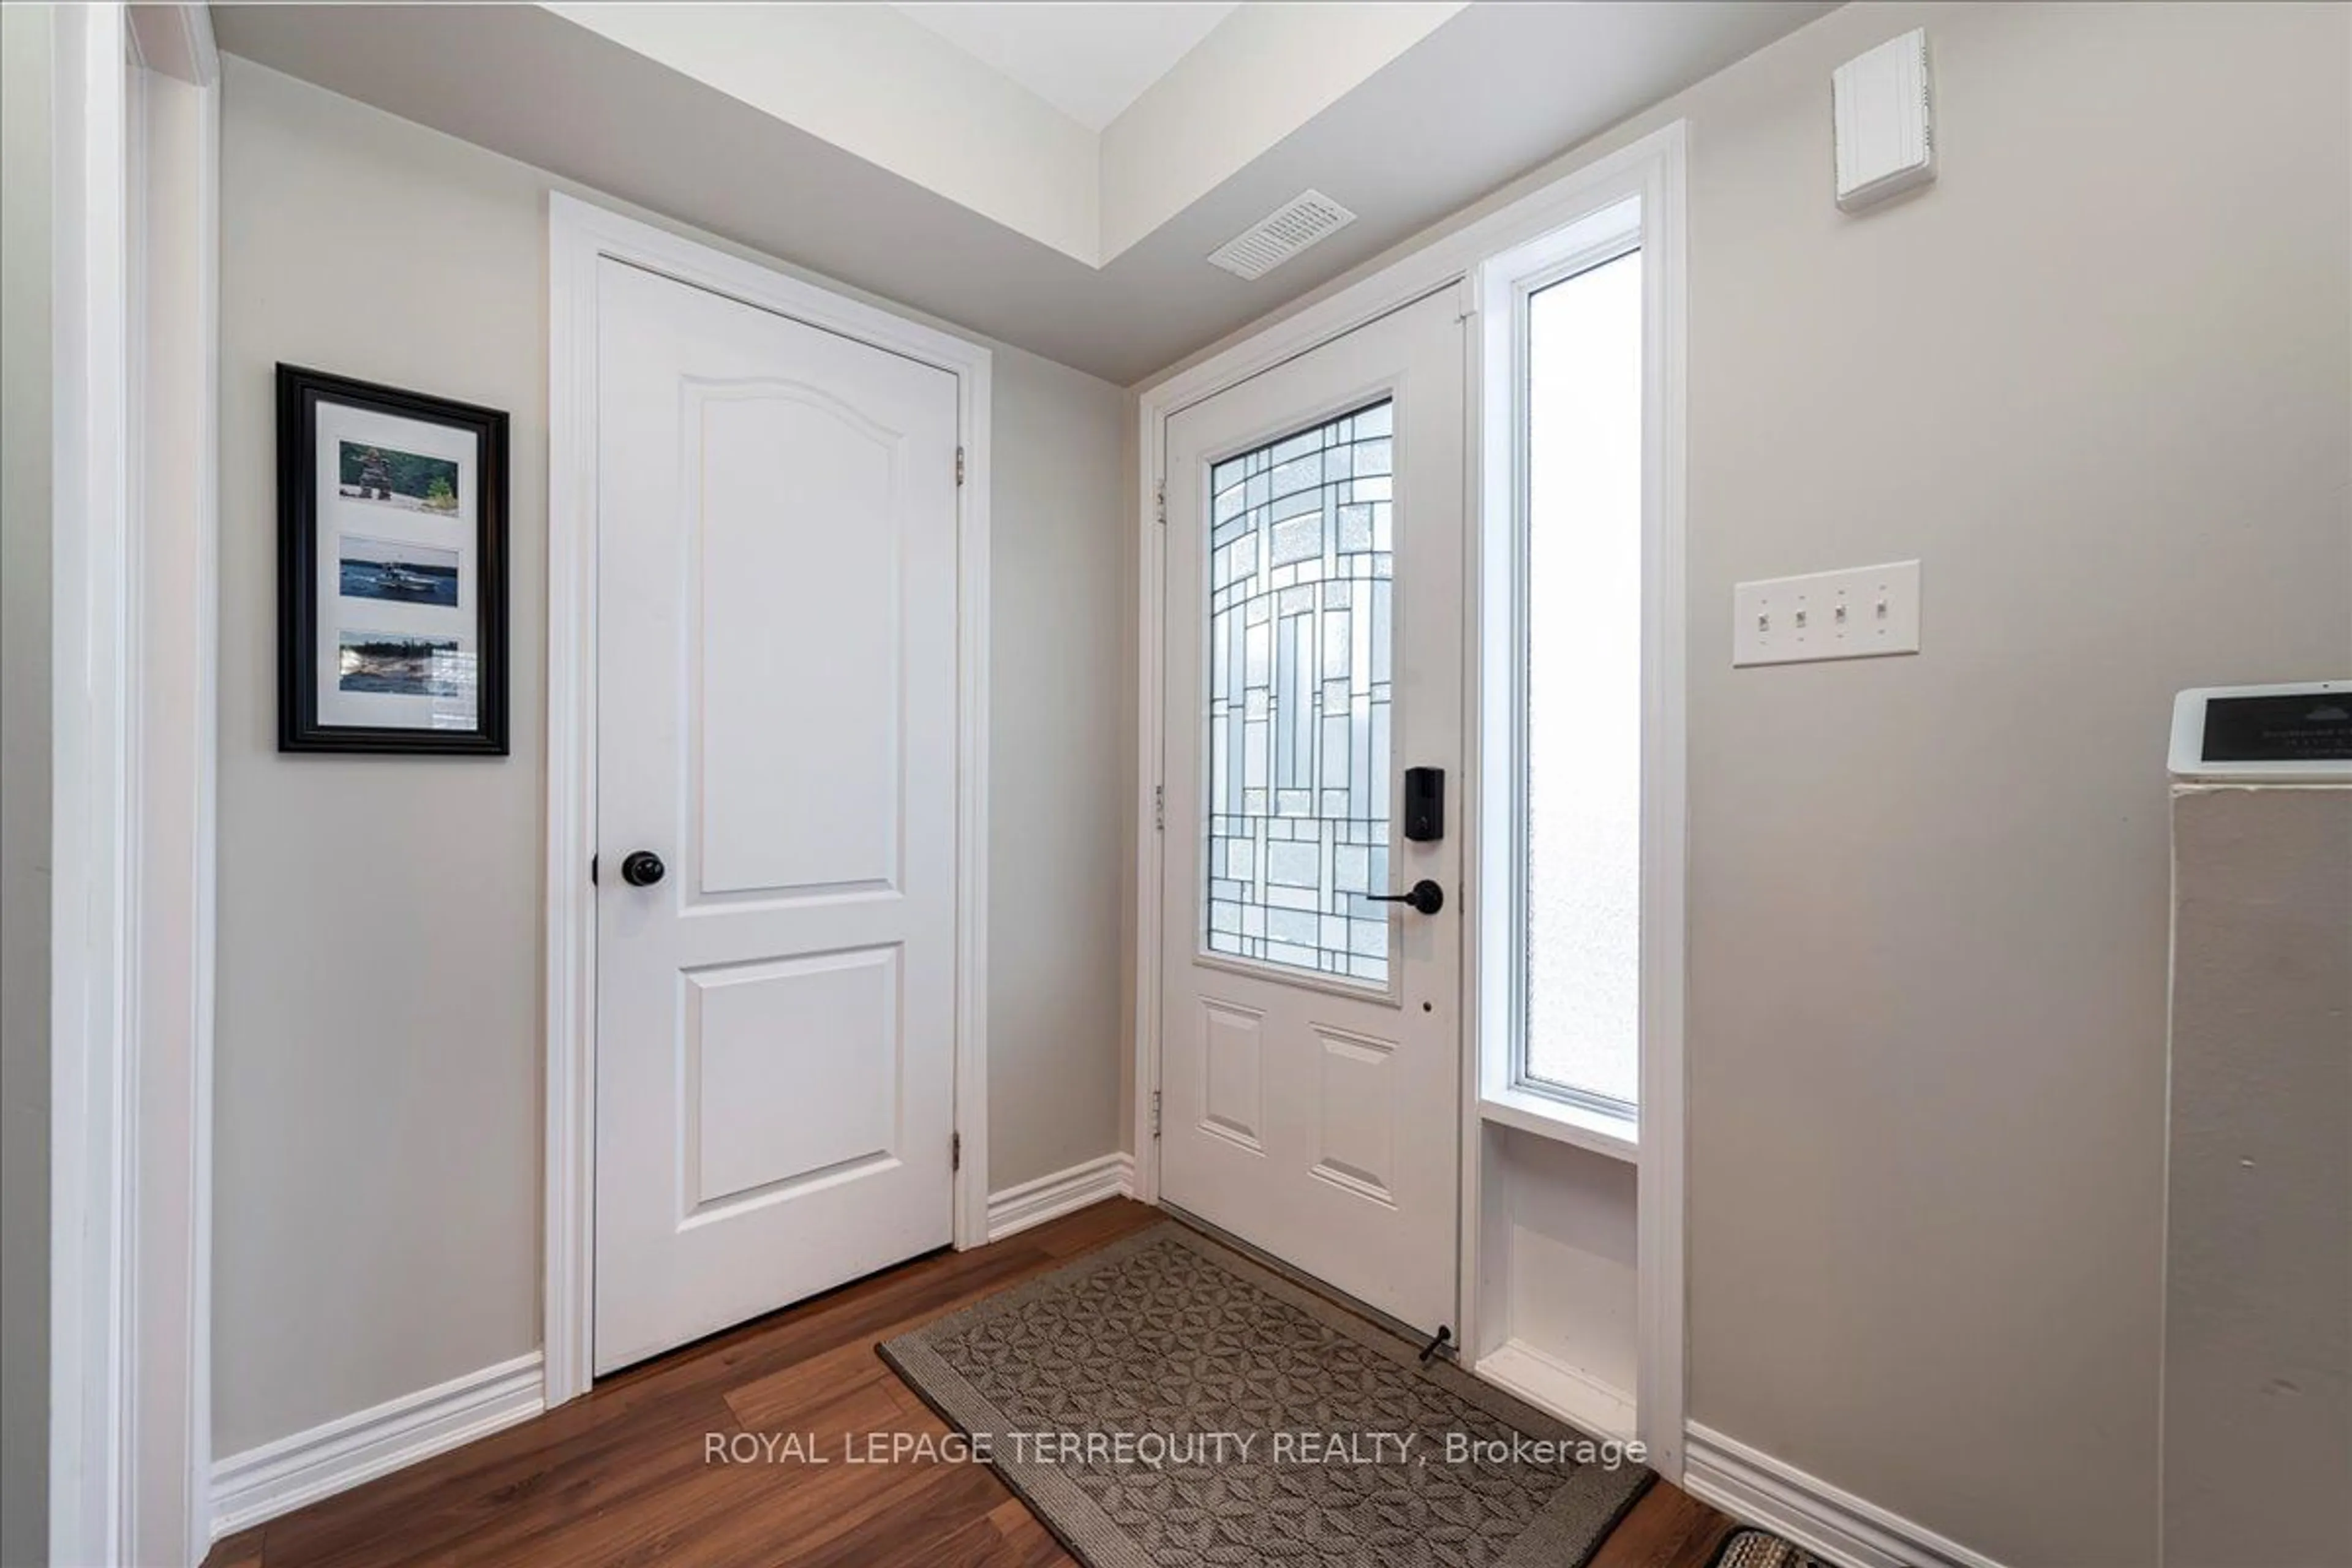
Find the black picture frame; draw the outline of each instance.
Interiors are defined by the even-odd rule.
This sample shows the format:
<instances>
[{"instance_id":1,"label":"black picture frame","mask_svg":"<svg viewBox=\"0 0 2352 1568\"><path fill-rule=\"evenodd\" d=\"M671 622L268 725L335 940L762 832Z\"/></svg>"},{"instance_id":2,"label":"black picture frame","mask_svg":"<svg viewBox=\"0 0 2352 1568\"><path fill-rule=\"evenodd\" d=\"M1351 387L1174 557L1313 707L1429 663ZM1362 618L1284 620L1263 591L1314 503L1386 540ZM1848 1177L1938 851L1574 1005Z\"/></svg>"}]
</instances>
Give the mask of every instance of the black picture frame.
<instances>
[{"instance_id":1,"label":"black picture frame","mask_svg":"<svg viewBox=\"0 0 2352 1568\"><path fill-rule=\"evenodd\" d=\"M283 752L501 756L509 755L508 413L281 363L276 368L279 553L278 750ZM471 485L464 483L466 458L416 454L338 437L335 493L323 497L320 469L321 409L339 425L359 419L362 430L421 426L458 433L457 439L431 432L414 445L464 450L471 443ZM322 637L339 637L339 667L346 672L327 697L334 710L321 716ZM333 531L339 596L321 613L321 527ZM412 567L362 532L372 508L386 525L380 531L403 535L396 548L436 563ZM356 568L363 586L357 599L386 601L373 618L391 624L384 633L352 629L369 616L370 605L356 604L350 582ZM345 481L354 449L365 455L356 490ZM470 489L473 536L467 542L462 522ZM453 725L471 695L471 723ZM419 542L417 536L446 532L446 543ZM394 490L394 484L428 487L423 495ZM376 561L354 561L352 552L373 549ZM419 722L417 713L365 710L432 709Z\"/></svg>"}]
</instances>

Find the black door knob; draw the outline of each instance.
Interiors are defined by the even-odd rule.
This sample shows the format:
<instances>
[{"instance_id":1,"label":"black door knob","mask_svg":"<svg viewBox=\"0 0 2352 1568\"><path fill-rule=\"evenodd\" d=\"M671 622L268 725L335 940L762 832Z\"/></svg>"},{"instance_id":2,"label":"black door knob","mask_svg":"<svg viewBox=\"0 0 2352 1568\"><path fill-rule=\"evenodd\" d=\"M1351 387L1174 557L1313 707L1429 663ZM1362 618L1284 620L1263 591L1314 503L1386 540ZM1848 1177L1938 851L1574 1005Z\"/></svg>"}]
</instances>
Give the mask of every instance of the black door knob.
<instances>
[{"instance_id":1,"label":"black door knob","mask_svg":"<svg viewBox=\"0 0 2352 1568\"><path fill-rule=\"evenodd\" d=\"M1433 879L1423 879L1405 893L1384 895L1367 895L1369 901L1402 902L1423 915L1433 915L1442 910L1444 900L1442 887Z\"/></svg>"},{"instance_id":2,"label":"black door knob","mask_svg":"<svg viewBox=\"0 0 2352 1568\"><path fill-rule=\"evenodd\" d=\"M631 853L624 858L621 868L622 877L627 884L636 887L649 887L661 881L666 872L665 865L659 857L652 851L641 849Z\"/></svg>"}]
</instances>

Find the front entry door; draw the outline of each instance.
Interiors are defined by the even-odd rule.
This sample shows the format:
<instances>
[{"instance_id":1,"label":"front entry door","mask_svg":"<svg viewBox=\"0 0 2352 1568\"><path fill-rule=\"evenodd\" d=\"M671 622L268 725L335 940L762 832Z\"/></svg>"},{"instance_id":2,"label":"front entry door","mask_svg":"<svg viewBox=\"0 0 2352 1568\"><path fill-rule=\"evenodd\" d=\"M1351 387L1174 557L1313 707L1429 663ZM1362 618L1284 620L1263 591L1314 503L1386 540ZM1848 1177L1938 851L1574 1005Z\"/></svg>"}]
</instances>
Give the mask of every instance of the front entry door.
<instances>
[{"instance_id":1,"label":"front entry door","mask_svg":"<svg viewBox=\"0 0 2352 1568\"><path fill-rule=\"evenodd\" d=\"M956 937L958 379L949 372L605 258L597 279L598 1006L593 1362L600 1373L950 1241Z\"/></svg>"},{"instance_id":2,"label":"front entry door","mask_svg":"<svg viewBox=\"0 0 2352 1568\"><path fill-rule=\"evenodd\" d=\"M1172 416L1166 426L1161 1192L1165 1200L1423 1331L1453 1323L1456 1296L1460 976L1458 896L1464 563L1465 336L1452 291L1426 299ZM1400 796L1406 768L1444 769L1448 795L1444 837L1406 838ZM1378 900L1425 880L1445 900L1434 911Z\"/></svg>"}]
</instances>

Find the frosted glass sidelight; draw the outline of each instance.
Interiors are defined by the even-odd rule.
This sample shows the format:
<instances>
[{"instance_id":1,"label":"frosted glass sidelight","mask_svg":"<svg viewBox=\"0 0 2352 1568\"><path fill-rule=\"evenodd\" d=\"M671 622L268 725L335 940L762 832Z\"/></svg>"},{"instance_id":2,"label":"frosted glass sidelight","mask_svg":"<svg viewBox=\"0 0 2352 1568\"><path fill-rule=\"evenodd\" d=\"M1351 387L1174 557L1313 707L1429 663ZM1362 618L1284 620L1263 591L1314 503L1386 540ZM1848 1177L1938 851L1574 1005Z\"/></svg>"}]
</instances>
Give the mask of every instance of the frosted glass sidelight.
<instances>
[{"instance_id":1,"label":"frosted glass sidelight","mask_svg":"<svg viewBox=\"0 0 2352 1568\"><path fill-rule=\"evenodd\" d=\"M1385 907L1364 900L1389 881L1392 406L1385 401L1213 466L1211 476L1204 952L1384 985L1389 978L1391 928Z\"/></svg>"},{"instance_id":2,"label":"frosted glass sidelight","mask_svg":"<svg viewBox=\"0 0 2352 1568\"><path fill-rule=\"evenodd\" d=\"M1527 975L1525 1072L1528 1079L1630 1105L1638 1101L1639 1028L1642 603L1642 261L1636 251L1541 289L1529 299L1526 907Z\"/></svg>"}]
</instances>

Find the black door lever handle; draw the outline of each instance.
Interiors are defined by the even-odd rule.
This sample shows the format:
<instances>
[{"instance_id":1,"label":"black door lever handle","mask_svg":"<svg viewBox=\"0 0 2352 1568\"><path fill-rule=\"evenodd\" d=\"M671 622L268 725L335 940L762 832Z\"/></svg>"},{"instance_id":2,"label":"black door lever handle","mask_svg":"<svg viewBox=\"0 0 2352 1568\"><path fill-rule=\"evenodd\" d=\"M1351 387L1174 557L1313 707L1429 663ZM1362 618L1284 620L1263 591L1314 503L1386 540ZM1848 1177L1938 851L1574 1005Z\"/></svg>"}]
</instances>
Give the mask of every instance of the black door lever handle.
<instances>
[{"instance_id":1,"label":"black door lever handle","mask_svg":"<svg viewBox=\"0 0 2352 1568\"><path fill-rule=\"evenodd\" d=\"M1444 906L1444 899L1442 888L1434 880L1424 879L1416 882L1412 889L1403 893L1382 895L1366 895L1368 901L1404 903L1421 914L1433 915L1440 911Z\"/></svg>"}]
</instances>

